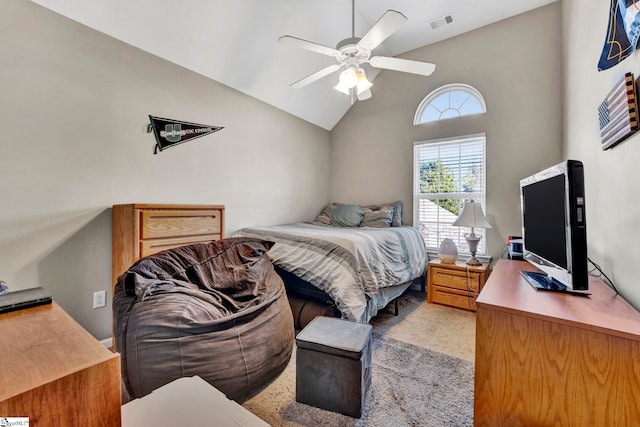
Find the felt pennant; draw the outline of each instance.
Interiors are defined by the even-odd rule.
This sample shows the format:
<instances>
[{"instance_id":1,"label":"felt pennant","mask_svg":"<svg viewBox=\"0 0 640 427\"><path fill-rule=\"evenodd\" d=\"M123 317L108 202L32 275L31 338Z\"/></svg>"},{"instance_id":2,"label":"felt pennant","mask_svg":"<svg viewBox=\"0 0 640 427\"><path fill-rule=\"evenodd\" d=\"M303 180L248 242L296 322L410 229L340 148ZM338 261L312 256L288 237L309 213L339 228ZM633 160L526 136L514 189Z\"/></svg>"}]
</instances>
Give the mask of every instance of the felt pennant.
<instances>
[{"instance_id":1,"label":"felt pennant","mask_svg":"<svg viewBox=\"0 0 640 427\"><path fill-rule=\"evenodd\" d=\"M223 127L206 125L188 122L162 118L149 115L150 121L149 132L153 131L157 143L154 152L156 155L158 150L162 151L167 148L186 142L186 141L205 136L223 129Z\"/></svg>"}]
</instances>

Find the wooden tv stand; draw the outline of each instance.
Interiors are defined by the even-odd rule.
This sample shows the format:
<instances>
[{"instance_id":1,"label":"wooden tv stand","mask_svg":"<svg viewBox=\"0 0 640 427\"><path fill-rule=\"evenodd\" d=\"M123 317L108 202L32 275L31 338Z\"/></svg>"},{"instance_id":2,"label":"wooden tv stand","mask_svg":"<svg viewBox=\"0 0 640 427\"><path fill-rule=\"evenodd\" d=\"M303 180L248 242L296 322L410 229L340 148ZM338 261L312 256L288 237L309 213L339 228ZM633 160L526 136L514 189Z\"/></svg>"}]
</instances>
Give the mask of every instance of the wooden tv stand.
<instances>
[{"instance_id":1,"label":"wooden tv stand","mask_svg":"<svg viewBox=\"0 0 640 427\"><path fill-rule=\"evenodd\" d=\"M536 290L519 274L520 270L535 271L535 267L526 262L500 259L477 299L475 390L475 409L474 420L476 426L509 426L554 425L571 426L602 425L612 426L635 425L640 419L640 402L636 395L640 387L640 314L598 278L590 277L589 287L590 297L577 296Z\"/></svg>"}]
</instances>

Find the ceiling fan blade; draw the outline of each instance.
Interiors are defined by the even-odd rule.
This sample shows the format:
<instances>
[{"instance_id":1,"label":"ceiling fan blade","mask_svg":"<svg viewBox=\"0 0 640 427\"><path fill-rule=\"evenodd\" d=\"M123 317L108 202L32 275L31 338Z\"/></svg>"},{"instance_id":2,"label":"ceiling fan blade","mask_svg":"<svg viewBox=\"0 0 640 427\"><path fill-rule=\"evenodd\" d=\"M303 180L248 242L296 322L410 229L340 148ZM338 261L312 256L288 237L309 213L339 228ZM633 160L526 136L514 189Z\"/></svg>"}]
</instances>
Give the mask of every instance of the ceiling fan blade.
<instances>
[{"instance_id":1,"label":"ceiling fan blade","mask_svg":"<svg viewBox=\"0 0 640 427\"><path fill-rule=\"evenodd\" d=\"M338 64L334 64L324 68L305 77L301 79L290 85L291 87L299 89L304 87L311 83L312 83L336 71L342 67Z\"/></svg>"},{"instance_id":2,"label":"ceiling fan blade","mask_svg":"<svg viewBox=\"0 0 640 427\"><path fill-rule=\"evenodd\" d=\"M367 49L372 50L382 43L387 38L397 30L408 20L402 13L392 10L388 10L373 26L358 43L358 45Z\"/></svg>"},{"instance_id":3,"label":"ceiling fan blade","mask_svg":"<svg viewBox=\"0 0 640 427\"><path fill-rule=\"evenodd\" d=\"M373 67L398 71L428 76L432 74L436 67L436 65L432 63L418 61L399 58L376 56L371 58L369 62Z\"/></svg>"},{"instance_id":4,"label":"ceiling fan blade","mask_svg":"<svg viewBox=\"0 0 640 427\"><path fill-rule=\"evenodd\" d=\"M329 47L305 40L291 36L286 35L278 38L278 43L289 45L325 55L336 57L340 52L333 48Z\"/></svg>"}]
</instances>

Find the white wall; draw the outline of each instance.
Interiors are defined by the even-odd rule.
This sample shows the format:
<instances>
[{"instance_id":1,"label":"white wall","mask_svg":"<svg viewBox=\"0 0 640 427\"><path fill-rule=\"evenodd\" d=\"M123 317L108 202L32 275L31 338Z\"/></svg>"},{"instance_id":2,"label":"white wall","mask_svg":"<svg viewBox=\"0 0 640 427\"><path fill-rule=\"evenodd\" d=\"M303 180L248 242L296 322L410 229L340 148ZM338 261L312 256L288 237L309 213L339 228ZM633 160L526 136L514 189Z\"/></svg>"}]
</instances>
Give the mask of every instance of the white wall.
<instances>
[{"instance_id":1,"label":"white wall","mask_svg":"<svg viewBox=\"0 0 640 427\"><path fill-rule=\"evenodd\" d=\"M111 336L111 205L122 203L205 203L226 205L226 235L243 226L311 220L328 200L329 133L259 101L81 25L25 0L0 1L0 114L2 125L0 164L0 278L9 284L11 291L41 285L51 292L55 300L98 339ZM148 114L225 127L222 131L193 140L153 156L154 136L145 132ZM91 309L93 291L108 290L107 309Z\"/></svg>"},{"instance_id":2,"label":"white wall","mask_svg":"<svg viewBox=\"0 0 640 427\"><path fill-rule=\"evenodd\" d=\"M640 75L640 55L636 52L619 64L608 70L598 72L597 67L607 31L609 2L594 0L562 0L564 110L564 157L583 160L585 170L586 212L589 257L599 264L616 285L621 294L636 308L640 308L640 287L638 283L638 257L640 253L636 244L640 239L638 224L640 219L640 169L637 164L640 157L640 135L636 134L612 149L602 151L599 133L597 108L612 88L616 81L627 72L633 72L636 78Z\"/></svg>"},{"instance_id":3,"label":"white wall","mask_svg":"<svg viewBox=\"0 0 640 427\"><path fill-rule=\"evenodd\" d=\"M561 100L560 3L554 3L522 15L407 53L404 58L433 62L438 66L430 78L383 70L374 82L373 98L355 105L331 133L331 197L333 201L372 203L401 199L405 206L403 218L404 223L412 223L412 188L413 142L418 141L487 132L487 217L494 228L487 232L488 253L494 258L500 257L508 235L521 235L519 180L539 170L561 161ZM422 99L434 89L449 83L468 83L482 93L487 103L487 114L416 127L412 124L415 111Z\"/></svg>"}]
</instances>

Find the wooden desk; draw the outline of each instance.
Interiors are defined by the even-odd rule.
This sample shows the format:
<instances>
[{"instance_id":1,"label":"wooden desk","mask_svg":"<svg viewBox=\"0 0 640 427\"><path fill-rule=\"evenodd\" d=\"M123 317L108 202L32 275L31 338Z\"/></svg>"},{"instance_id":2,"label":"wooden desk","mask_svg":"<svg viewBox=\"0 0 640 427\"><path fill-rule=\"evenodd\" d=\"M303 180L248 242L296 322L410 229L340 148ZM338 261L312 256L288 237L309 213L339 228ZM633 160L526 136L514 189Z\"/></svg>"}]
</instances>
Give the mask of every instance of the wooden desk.
<instances>
[{"instance_id":1,"label":"wooden desk","mask_svg":"<svg viewBox=\"0 0 640 427\"><path fill-rule=\"evenodd\" d=\"M500 259L477 299L475 394L475 426L586 426L636 426L640 417L640 401L637 394L640 389L640 314L598 278L589 277L590 298L536 290L519 275L520 270L536 270L527 262Z\"/></svg>"},{"instance_id":2,"label":"wooden desk","mask_svg":"<svg viewBox=\"0 0 640 427\"><path fill-rule=\"evenodd\" d=\"M120 388L120 356L108 350L69 316L59 305L53 304L0 314L0 417L29 417L31 427L66 426L120 426L121 393Z\"/></svg>"}]
</instances>

